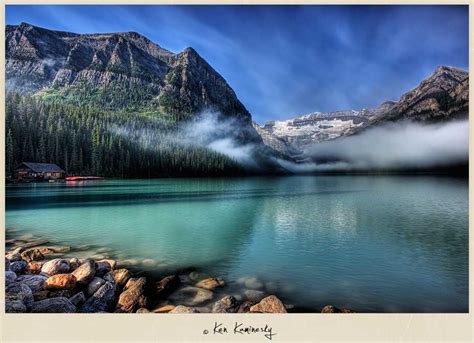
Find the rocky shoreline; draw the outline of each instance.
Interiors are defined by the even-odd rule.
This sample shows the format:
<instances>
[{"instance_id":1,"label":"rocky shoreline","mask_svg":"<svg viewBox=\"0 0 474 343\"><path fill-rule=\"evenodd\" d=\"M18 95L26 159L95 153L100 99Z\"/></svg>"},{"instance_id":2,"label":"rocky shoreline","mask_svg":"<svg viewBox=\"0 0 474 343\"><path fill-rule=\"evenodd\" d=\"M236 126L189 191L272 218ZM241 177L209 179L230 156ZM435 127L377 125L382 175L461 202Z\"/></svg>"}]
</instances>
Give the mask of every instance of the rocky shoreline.
<instances>
[{"instance_id":1,"label":"rocky shoreline","mask_svg":"<svg viewBox=\"0 0 474 343\"><path fill-rule=\"evenodd\" d=\"M274 294L270 294L259 289L258 282L246 282L247 288L237 295L221 277L203 277L191 267L168 275L150 276L127 266L127 261L119 261L94 254L79 258L73 255L84 255L79 248L60 245L52 245L50 242L31 236L6 240L5 271L5 312L10 313L156 313L281 313L294 312L291 305L285 304ZM351 313L355 311L328 305L320 310L321 313Z\"/></svg>"}]
</instances>

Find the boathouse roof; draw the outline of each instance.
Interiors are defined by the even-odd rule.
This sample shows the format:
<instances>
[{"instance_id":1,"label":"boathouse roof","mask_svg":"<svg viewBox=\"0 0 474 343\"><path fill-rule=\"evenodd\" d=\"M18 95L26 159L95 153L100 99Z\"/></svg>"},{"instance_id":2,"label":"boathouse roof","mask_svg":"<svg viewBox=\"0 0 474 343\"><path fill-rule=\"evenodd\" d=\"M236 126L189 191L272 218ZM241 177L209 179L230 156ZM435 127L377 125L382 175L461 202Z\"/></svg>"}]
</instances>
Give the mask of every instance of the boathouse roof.
<instances>
[{"instance_id":1,"label":"boathouse roof","mask_svg":"<svg viewBox=\"0 0 474 343\"><path fill-rule=\"evenodd\" d=\"M45 163L22 162L19 166L16 167L17 170L23 166L25 166L35 172L39 173L50 172L54 172L65 173L65 171L61 168L55 164Z\"/></svg>"}]
</instances>

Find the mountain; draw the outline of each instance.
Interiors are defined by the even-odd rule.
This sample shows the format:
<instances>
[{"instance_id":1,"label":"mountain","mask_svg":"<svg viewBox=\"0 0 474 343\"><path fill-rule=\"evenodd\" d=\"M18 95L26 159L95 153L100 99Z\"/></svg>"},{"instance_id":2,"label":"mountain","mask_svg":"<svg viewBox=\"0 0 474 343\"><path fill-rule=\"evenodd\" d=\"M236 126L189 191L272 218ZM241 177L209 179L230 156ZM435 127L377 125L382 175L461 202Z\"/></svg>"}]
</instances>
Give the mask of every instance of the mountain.
<instances>
[{"instance_id":1,"label":"mountain","mask_svg":"<svg viewBox=\"0 0 474 343\"><path fill-rule=\"evenodd\" d=\"M398 102L388 101L376 108L322 113L316 112L300 116L284 121L269 121L262 126L252 123L266 144L283 153L290 156L304 158L304 149L316 143L356 134L369 127L389 121L412 120L412 121L429 122L445 121L468 116L469 77L468 72L452 67L441 66L437 68L431 76L421 82L417 87L401 96Z\"/></svg>"},{"instance_id":2,"label":"mountain","mask_svg":"<svg viewBox=\"0 0 474 343\"><path fill-rule=\"evenodd\" d=\"M251 115L222 76L215 71L193 48L187 48L183 51L175 54L163 48L136 32L127 32L100 34L79 34L49 30L24 23L17 26L6 25L6 88L23 94L34 94L50 101L54 100L81 106L93 105L108 110L123 110L144 112L178 121L190 118L204 110L214 111L239 120L243 126L246 139L260 142L259 138L251 126Z\"/></svg>"},{"instance_id":3,"label":"mountain","mask_svg":"<svg viewBox=\"0 0 474 343\"><path fill-rule=\"evenodd\" d=\"M7 121L9 169L21 161L54 162L77 174L91 173L110 176L168 176L241 174L245 169L258 172L265 168L281 170L272 161L273 150L265 145L252 125L251 115L222 76L217 72L191 47L174 54L136 32L81 34L50 30L23 23L6 26L6 84L8 93L13 95L7 97ZM217 118L216 129L208 128L204 142L190 142L186 134L191 132L190 125L204 117L208 112ZM228 155L226 150L236 150L245 145L253 163L243 169L237 162L238 153Z\"/></svg>"}]
</instances>

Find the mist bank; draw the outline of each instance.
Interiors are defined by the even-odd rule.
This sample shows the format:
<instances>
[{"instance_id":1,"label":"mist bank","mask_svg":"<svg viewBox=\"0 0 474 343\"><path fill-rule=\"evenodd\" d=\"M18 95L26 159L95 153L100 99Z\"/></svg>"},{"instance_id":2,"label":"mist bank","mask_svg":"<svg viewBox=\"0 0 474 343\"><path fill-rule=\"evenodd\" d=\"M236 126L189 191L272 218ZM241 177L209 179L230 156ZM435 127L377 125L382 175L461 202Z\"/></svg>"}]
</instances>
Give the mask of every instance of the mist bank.
<instances>
[{"instance_id":1,"label":"mist bank","mask_svg":"<svg viewBox=\"0 0 474 343\"><path fill-rule=\"evenodd\" d=\"M377 127L368 129L358 134L315 144L306 149L307 163L294 163L283 160L277 160L281 165L293 173L349 173L372 172L414 172L421 171L446 172L463 170L466 174L469 157L469 126L468 119L446 123L430 124L423 124L411 122L387 123Z\"/></svg>"}]
</instances>

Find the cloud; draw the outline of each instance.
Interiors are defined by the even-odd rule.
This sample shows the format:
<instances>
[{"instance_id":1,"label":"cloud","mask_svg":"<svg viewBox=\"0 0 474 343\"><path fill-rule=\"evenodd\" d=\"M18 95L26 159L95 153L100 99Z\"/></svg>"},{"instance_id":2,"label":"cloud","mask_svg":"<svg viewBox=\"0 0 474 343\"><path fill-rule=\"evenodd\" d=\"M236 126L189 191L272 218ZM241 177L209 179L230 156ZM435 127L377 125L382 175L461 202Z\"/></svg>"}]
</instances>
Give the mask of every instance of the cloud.
<instances>
[{"instance_id":1,"label":"cloud","mask_svg":"<svg viewBox=\"0 0 474 343\"><path fill-rule=\"evenodd\" d=\"M359 134L316 144L306 149L305 154L316 162L297 165L285 163L281 164L294 172L329 171L385 170L395 170L424 168L425 169L454 165L467 162L469 153L469 125L467 120L427 125L410 122L388 124L367 130Z\"/></svg>"}]
</instances>

